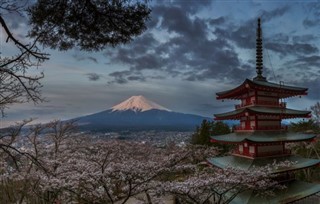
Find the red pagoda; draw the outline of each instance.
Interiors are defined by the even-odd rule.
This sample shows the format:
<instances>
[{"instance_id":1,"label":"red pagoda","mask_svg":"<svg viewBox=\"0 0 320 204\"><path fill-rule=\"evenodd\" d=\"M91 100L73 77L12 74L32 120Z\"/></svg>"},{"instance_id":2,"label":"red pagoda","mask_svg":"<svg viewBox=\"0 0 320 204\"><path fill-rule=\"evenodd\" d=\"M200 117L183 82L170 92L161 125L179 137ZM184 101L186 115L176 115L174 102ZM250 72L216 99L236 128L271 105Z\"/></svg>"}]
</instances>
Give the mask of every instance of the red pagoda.
<instances>
[{"instance_id":1,"label":"red pagoda","mask_svg":"<svg viewBox=\"0 0 320 204\"><path fill-rule=\"evenodd\" d=\"M263 60L262 35L260 23L260 19L258 19L257 37L256 44L256 70L257 76L251 80L247 79L240 85L233 89L216 93L218 100L232 99L241 101L239 105L235 105L235 110L228 112L219 114L215 114L215 120L240 120L240 125L230 134L211 137L211 142L230 144L234 144L236 147L230 156L211 158L207 160L214 166L224 169L230 166L245 169L249 169L253 167L264 166L275 162L290 161L293 163L290 167L274 170L274 173L279 174L278 180L288 186L285 190L277 192L275 197L265 198L261 198L254 195L254 192L246 192L237 196L232 203L289 203L297 201L320 192L320 185L295 180L294 171L301 169L308 168L319 164L320 160L304 158L296 155L292 155L285 145L287 143L306 141L306 142L314 140L317 135L298 133L291 133L287 131L287 127L282 125L282 119L301 118L311 118L311 112L291 109L287 108L286 104L283 99L296 96L307 95L308 89L269 82L263 75Z\"/></svg>"}]
</instances>

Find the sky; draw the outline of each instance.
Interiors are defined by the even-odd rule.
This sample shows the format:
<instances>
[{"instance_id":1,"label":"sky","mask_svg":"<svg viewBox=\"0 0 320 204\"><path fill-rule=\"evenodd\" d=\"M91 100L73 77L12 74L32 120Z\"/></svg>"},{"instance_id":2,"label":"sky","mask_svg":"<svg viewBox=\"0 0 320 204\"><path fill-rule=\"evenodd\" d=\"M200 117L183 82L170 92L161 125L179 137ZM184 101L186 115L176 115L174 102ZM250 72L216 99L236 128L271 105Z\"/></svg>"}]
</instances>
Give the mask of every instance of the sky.
<instances>
[{"instance_id":1,"label":"sky","mask_svg":"<svg viewBox=\"0 0 320 204\"><path fill-rule=\"evenodd\" d=\"M68 119L106 110L133 95L141 95L167 108L175 111L213 117L213 114L232 110L239 101L229 100L223 102L216 100L214 93L232 88L240 84L247 78L252 79L255 75L255 47L257 18L261 18L262 24L264 69L263 74L269 81L277 83L283 81L285 85L291 85L309 88L309 94L301 98L297 97L286 99L289 108L305 110L320 100L320 1L273 0L266 1L196 0L151 0L150 4L152 11L145 32L130 43L108 48L99 52L85 52L75 49L63 52L44 48L44 51L50 54L50 60L46 61L38 70L31 72L44 72L45 78L41 81L43 85L42 94L47 102L39 104L20 104L12 106L6 112L6 117L1 118L1 126L6 126L25 119L34 118L36 123L45 122L55 119ZM27 41L23 36L28 27L24 19L18 17L9 19L9 25L15 35L19 36L22 40ZM1 48L1 53L10 53L10 43L4 43L5 38L3 30L0 34Z\"/></svg>"}]
</instances>

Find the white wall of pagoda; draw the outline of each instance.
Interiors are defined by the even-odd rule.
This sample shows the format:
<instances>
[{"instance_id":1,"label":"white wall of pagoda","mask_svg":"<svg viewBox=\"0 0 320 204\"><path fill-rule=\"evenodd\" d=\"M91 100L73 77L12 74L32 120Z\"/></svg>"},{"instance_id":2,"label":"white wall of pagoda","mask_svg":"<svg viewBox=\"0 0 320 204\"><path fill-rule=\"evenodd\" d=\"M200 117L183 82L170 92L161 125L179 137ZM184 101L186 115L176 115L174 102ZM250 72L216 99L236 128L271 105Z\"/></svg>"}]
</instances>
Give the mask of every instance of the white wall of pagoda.
<instances>
[{"instance_id":1,"label":"white wall of pagoda","mask_svg":"<svg viewBox=\"0 0 320 204\"><path fill-rule=\"evenodd\" d=\"M242 143L237 145L237 147L234 151L234 154L241 156L253 158L260 157L265 157L277 155L279 156L286 155L290 154L290 151L285 149L285 147L284 143L279 142L267 143L256 143L244 142Z\"/></svg>"}]
</instances>

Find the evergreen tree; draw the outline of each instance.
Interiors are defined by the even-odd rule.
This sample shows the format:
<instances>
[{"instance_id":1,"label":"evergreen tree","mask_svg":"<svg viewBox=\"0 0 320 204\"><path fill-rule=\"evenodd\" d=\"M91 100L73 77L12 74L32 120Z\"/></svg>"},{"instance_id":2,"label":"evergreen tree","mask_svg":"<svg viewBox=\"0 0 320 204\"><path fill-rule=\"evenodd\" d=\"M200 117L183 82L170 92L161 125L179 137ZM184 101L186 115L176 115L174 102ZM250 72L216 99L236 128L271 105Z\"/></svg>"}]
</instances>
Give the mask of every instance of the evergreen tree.
<instances>
[{"instance_id":1,"label":"evergreen tree","mask_svg":"<svg viewBox=\"0 0 320 204\"><path fill-rule=\"evenodd\" d=\"M229 126L226 124L220 121L214 122L216 121L211 121L203 120L199 128L197 125L195 133L192 136L191 142L192 144L205 145L209 146L211 145L215 145L214 143L210 142L210 136L227 134L231 132Z\"/></svg>"},{"instance_id":2,"label":"evergreen tree","mask_svg":"<svg viewBox=\"0 0 320 204\"><path fill-rule=\"evenodd\" d=\"M230 129L230 128L227 124L220 121L216 121L218 122L214 122L212 125L212 130L211 134L214 135L222 135L227 134L231 132Z\"/></svg>"},{"instance_id":3,"label":"evergreen tree","mask_svg":"<svg viewBox=\"0 0 320 204\"><path fill-rule=\"evenodd\" d=\"M300 121L296 123L291 123L289 126L289 131L296 132L302 132L319 133L320 131L320 129L316 121L312 119L305 121Z\"/></svg>"}]
</instances>

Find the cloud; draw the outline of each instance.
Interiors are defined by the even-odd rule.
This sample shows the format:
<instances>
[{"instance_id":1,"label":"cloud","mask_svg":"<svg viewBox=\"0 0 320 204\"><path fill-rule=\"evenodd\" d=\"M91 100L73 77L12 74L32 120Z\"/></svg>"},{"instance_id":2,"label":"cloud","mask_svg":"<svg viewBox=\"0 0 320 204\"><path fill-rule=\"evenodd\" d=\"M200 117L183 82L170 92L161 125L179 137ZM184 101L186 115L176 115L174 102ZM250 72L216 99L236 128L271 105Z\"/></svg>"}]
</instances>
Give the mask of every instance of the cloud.
<instances>
[{"instance_id":1,"label":"cloud","mask_svg":"<svg viewBox=\"0 0 320 204\"><path fill-rule=\"evenodd\" d=\"M203 81L212 79L226 83L240 83L243 79L251 76L255 76L255 59L249 60L242 60L238 48L252 50L254 51L256 43L256 36L257 18L250 19L238 25L232 21L229 16L222 16L215 18L202 18L193 14L192 10L182 9L182 5L174 3L169 5L165 4L157 5L153 8L152 18L157 22L152 22L152 27L144 34L136 38L131 44L118 48L109 55L111 62L120 64L126 66L125 70L110 73L109 76L113 79L108 83L115 83L124 84L133 81L139 81L143 82L149 79L155 79L154 75L160 74L162 78L166 77L170 77L188 81ZM306 40L312 36L304 35L294 35L294 38L288 34L280 33L276 33L263 38L264 47L283 57L303 57L309 55L313 55L319 51L317 47ZM276 18L283 16L289 11L290 6L286 6L269 11L264 10L260 11L263 23L269 22ZM269 69L265 69L265 75L271 75ZM269 77L269 79L274 79L274 77ZM200 9L204 7L196 7Z\"/></svg>"},{"instance_id":2,"label":"cloud","mask_svg":"<svg viewBox=\"0 0 320 204\"><path fill-rule=\"evenodd\" d=\"M284 14L288 12L289 8L290 7L286 6L280 8L269 11L262 10L260 11L260 15L254 18L248 20L238 26L231 22L226 21L227 18L224 18L225 27L219 27L215 29L214 33L218 38L222 38L227 39L233 42L238 46L241 48L250 49L251 49L255 48L256 40L256 39L257 17L261 17L262 24L262 28L263 30L263 25L268 22L275 18L283 16ZM275 40L284 40L288 38L285 35L279 34L274 37L278 38Z\"/></svg>"},{"instance_id":3,"label":"cloud","mask_svg":"<svg viewBox=\"0 0 320 204\"><path fill-rule=\"evenodd\" d=\"M275 18L280 17L287 13L290 9L291 8L287 5L270 11L268 11L262 10L260 15L262 22L265 22L270 21Z\"/></svg>"},{"instance_id":4,"label":"cloud","mask_svg":"<svg viewBox=\"0 0 320 204\"><path fill-rule=\"evenodd\" d=\"M146 79L141 72L137 71L127 70L123 71L118 71L110 73L109 76L113 77L113 80L109 81L108 84L110 85L115 83L120 84L125 84L129 82L130 81L145 81Z\"/></svg>"},{"instance_id":5,"label":"cloud","mask_svg":"<svg viewBox=\"0 0 320 204\"><path fill-rule=\"evenodd\" d=\"M226 22L226 18L222 16L221 17L213 19L210 19L209 22L210 25L213 26L221 25L225 23Z\"/></svg>"},{"instance_id":6,"label":"cloud","mask_svg":"<svg viewBox=\"0 0 320 204\"><path fill-rule=\"evenodd\" d=\"M319 2L311 2L307 4L306 4L305 8L307 13L308 13L307 17L303 20L303 25L306 29L318 26L320 25L320 6Z\"/></svg>"},{"instance_id":7,"label":"cloud","mask_svg":"<svg viewBox=\"0 0 320 204\"><path fill-rule=\"evenodd\" d=\"M272 38L272 42L277 43L288 43L289 41L289 36L283 33L278 33L274 35L270 37L271 38L267 40L271 41ZM298 37L297 35L296 37Z\"/></svg>"},{"instance_id":8,"label":"cloud","mask_svg":"<svg viewBox=\"0 0 320 204\"><path fill-rule=\"evenodd\" d=\"M76 55L77 54L71 56L78 61L83 61L88 60L95 63L98 63L98 61L95 57L89 56L84 56Z\"/></svg>"},{"instance_id":9,"label":"cloud","mask_svg":"<svg viewBox=\"0 0 320 204\"><path fill-rule=\"evenodd\" d=\"M86 75L90 81L97 81L101 79L101 75L100 75L96 73L87 73Z\"/></svg>"},{"instance_id":10,"label":"cloud","mask_svg":"<svg viewBox=\"0 0 320 204\"><path fill-rule=\"evenodd\" d=\"M308 78L310 77L304 76L302 80L295 80L289 81L290 83L296 85L294 86L304 87L308 88L308 98L311 99L319 101L320 99L319 88L320 90L320 80L319 75L318 73L318 77L313 79Z\"/></svg>"},{"instance_id":11,"label":"cloud","mask_svg":"<svg viewBox=\"0 0 320 204\"><path fill-rule=\"evenodd\" d=\"M173 32L183 36L186 37L193 39L205 38L206 36L206 31L207 27L204 20L197 17L193 19L190 18L190 14L185 10L182 9L178 7L170 7L162 6L161 13L159 10L159 14L163 17L162 21L161 26L162 29L166 29L169 33Z\"/></svg>"},{"instance_id":12,"label":"cloud","mask_svg":"<svg viewBox=\"0 0 320 204\"><path fill-rule=\"evenodd\" d=\"M212 2L212 0L208 0L194 1L190 1L186 2L186 0L174 0L165 3L170 7L177 7L182 10L184 10L190 13L190 14L194 14L195 13L203 8L210 6ZM163 4L163 0L158 0L158 3Z\"/></svg>"},{"instance_id":13,"label":"cloud","mask_svg":"<svg viewBox=\"0 0 320 204\"><path fill-rule=\"evenodd\" d=\"M308 67L312 67L312 66L317 68L320 67L320 56L316 55L314 55L310 56L300 57L288 62L291 66L295 66L299 68Z\"/></svg>"},{"instance_id":14,"label":"cloud","mask_svg":"<svg viewBox=\"0 0 320 204\"><path fill-rule=\"evenodd\" d=\"M303 26L306 28L314 27L320 24L318 20L314 20L306 19L303 21Z\"/></svg>"},{"instance_id":15,"label":"cloud","mask_svg":"<svg viewBox=\"0 0 320 204\"><path fill-rule=\"evenodd\" d=\"M293 36L292 39L294 42L305 43L312 41L317 39L317 37L311 34L305 34L307 35L302 35L298 36L297 34L297 36Z\"/></svg>"},{"instance_id":16,"label":"cloud","mask_svg":"<svg viewBox=\"0 0 320 204\"><path fill-rule=\"evenodd\" d=\"M222 77L226 77L233 81L236 76L227 74L234 69L241 69L241 64L236 53L231 45L223 38L211 39L208 34L210 33L211 29L207 19L196 17L192 17L188 10L184 10L177 6L170 7L162 5L154 8L154 12L161 16L161 23L159 24L162 31L168 33L168 38L160 41L156 37L151 31L137 38L134 42L127 46L123 46L115 51L111 58L111 61L127 65L129 69L124 71L111 73L109 76L113 77L112 83L118 83L123 84L135 80L143 81L153 76L152 75L143 73L147 71L161 72L169 77L173 77L191 81L211 79ZM222 22L223 16L214 22Z\"/></svg>"},{"instance_id":17,"label":"cloud","mask_svg":"<svg viewBox=\"0 0 320 204\"><path fill-rule=\"evenodd\" d=\"M266 48L285 56L288 55L307 55L316 53L319 51L318 48L313 45L305 43L294 43L290 44L280 43L266 43L265 46Z\"/></svg>"}]
</instances>

